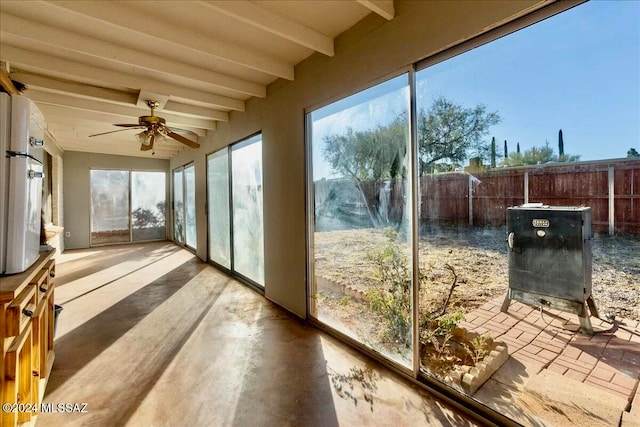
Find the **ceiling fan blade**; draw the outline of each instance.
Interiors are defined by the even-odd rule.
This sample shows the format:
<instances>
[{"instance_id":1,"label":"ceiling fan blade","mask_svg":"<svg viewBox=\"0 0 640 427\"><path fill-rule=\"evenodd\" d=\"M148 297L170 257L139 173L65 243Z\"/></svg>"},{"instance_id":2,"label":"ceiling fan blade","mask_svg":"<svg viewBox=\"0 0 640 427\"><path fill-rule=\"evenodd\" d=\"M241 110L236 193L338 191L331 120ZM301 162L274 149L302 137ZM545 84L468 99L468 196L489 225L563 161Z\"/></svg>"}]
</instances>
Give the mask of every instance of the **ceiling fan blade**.
<instances>
[{"instance_id":1,"label":"ceiling fan blade","mask_svg":"<svg viewBox=\"0 0 640 427\"><path fill-rule=\"evenodd\" d=\"M142 128L147 126L141 125L138 123L136 124L114 124L114 126L125 127L135 127Z\"/></svg>"},{"instance_id":2,"label":"ceiling fan blade","mask_svg":"<svg viewBox=\"0 0 640 427\"><path fill-rule=\"evenodd\" d=\"M118 132L124 131L131 130L131 128L127 129L120 129L112 131L105 132L96 134L90 135L87 137L92 137L104 135L113 133ZM144 126L140 127L139 124L137 128L140 129L145 128Z\"/></svg>"},{"instance_id":3,"label":"ceiling fan blade","mask_svg":"<svg viewBox=\"0 0 640 427\"><path fill-rule=\"evenodd\" d=\"M194 134L194 132L190 130L173 127L171 127L171 130L177 133L182 134ZM166 129L166 126L165 127Z\"/></svg>"},{"instance_id":4,"label":"ceiling fan blade","mask_svg":"<svg viewBox=\"0 0 640 427\"><path fill-rule=\"evenodd\" d=\"M192 148L199 148L200 144L197 143L180 135L176 133L170 129L165 127L168 136Z\"/></svg>"}]
</instances>

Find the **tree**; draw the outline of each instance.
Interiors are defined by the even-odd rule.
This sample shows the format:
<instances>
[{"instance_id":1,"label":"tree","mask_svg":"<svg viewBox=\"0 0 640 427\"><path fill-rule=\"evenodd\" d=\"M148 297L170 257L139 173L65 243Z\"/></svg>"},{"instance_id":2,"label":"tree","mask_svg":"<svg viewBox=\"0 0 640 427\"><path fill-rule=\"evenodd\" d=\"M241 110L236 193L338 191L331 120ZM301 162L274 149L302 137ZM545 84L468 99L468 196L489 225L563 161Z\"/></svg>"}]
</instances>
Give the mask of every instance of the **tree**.
<instances>
[{"instance_id":1,"label":"tree","mask_svg":"<svg viewBox=\"0 0 640 427\"><path fill-rule=\"evenodd\" d=\"M132 212L133 220L133 227L137 229L152 227L156 226L158 224L158 220L151 210L141 208L137 208Z\"/></svg>"},{"instance_id":2,"label":"tree","mask_svg":"<svg viewBox=\"0 0 640 427\"><path fill-rule=\"evenodd\" d=\"M165 218L166 214L166 202L167 201L163 200L155 204L157 210L159 211L160 215L161 218Z\"/></svg>"},{"instance_id":3,"label":"tree","mask_svg":"<svg viewBox=\"0 0 640 427\"><path fill-rule=\"evenodd\" d=\"M384 215L378 212L376 201L366 196L365 183L406 177L408 168L407 157L409 126L406 114L401 114L387 125L364 131L358 131L348 128L344 134L332 134L324 138L323 156L335 172L352 179L360 192L369 217L374 226L384 226ZM434 100L427 111L421 110L417 116L418 133L418 158L422 174L453 169L470 157L488 158L490 154L490 146L484 141L490 127L501 120L497 112L488 112L487 107L481 104L473 108L466 108L441 97Z\"/></svg>"},{"instance_id":4,"label":"tree","mask_svg":"<svg viewBox=\"0 0 640 427\"><path fill-rule=\"evenodd\" d=\"M421 110L418 114L418 142L420 169L424 173L431 173L436 169L434 165L443 161L448 164L463 163L468 158L477 157L488 160L490 155L490 146L484 140L491 126L500 122L501 118L497 112L488 112L485 104L480 104L473 108L466 108L442 97L437 97L427 111Z\"/></svg>"},{"instance_id":5,"label":"tree","mask_svg":"<svg viewBox=\"0 0 640 427\"><path fill-rule=\"evenodd\" d=\"M324 158L329 162L334 171L360 182L371 181L400 177L406 175L407 168L403 161L406 154L407 144L407 123L405 115L401 115L395 118L393 122L386 126L379 126L372 130L358 131L348 128L345 134L339 135L330 135L324 138L325 145L323 151Z\"/></svg>"},{"instance_id":6,"label":"tree","mask_svg":"<svg viewBox=\"0 0 640 427\"><path fill-rule=\"evenodd\" d=\"M508 153L507 140L505 140L504 143L504 158L507 159L508 157Z\"/></svg>"},{"instance_id":7,"label":"tree","mask_svg":"<svg viewBox=\"0 0 640 427\"><path fill-rule=\"evenodd\" d=\"M632 157L640 157L640 153L634 148L632 147L627 153L627 157L631 158Z\"/></svg>"},{"instance_id":8,"label":"tree","mask_svg":"<svg viewBox=\"0 0 640 427\"><path fill-rule=\"evenodd\" d=\"M345 134L337 134L326 136L324 140L323 156L329 163L334 171L353 180L361 195L372 225L377 227L384 225L380 214L374 202L370 201L364 188L366 182L377 181L405 177L407 173L406 159L408 138L408 124L405 114L398 115L388 126L379 126L373 130L358 131L348 128Z\"/></svg>"},{"instance_id":9,"label":"tree","mask_svg":"<svg viewBox=\"0 0 640 427\"><path fill-rule=\"evenodd\" d=\"M564 154L561 156L556 156L552 147L551 147L547 141L544 146L538 147L532 147L531 149L525 150L522 154L517 152L513 153L510 153L509 157L504 160L503 165L508 166L517 166L542 164L552 162L572 162L579 161L580 157L579 155L574 155Z\"/></svg>"},{"instance_id":10,"label":"tree","mask_svg":"<svg viewBox=\"0 0 640 427\"><path fill-rule=\"evenodd\" d=\"M520 153L520 145L518 141L517 143L517 147L516 151L519 155Z\"/></svg>"}]
</instances>

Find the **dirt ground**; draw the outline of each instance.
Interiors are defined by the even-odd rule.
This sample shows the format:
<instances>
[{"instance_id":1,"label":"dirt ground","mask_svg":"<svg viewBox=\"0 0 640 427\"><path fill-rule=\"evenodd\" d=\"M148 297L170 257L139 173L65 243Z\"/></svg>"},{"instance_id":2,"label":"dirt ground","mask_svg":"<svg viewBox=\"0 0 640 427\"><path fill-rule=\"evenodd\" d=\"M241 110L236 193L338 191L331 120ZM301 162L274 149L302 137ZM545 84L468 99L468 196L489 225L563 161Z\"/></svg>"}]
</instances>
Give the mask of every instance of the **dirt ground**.
<instances>
[{"instance_id":1,"label":"dirt ground","mask_svg":"<svg viewBox=\"0 0 640 427\"><path fill-rule=\"evenodd\" d=\"M450 265L458 278L458 285L454 294L456 310L466 313L481 305L488 300L505 293L508 287L508 275L506 235L504 228L452 228L438 227L421 232L419 251L419 263L426 276L424 283L430 288L420 292L446 294L453 280L452 270L445 266ZM601 315L605 313L614 313L619 317L640 320L640 236L626 235L611 236L595 234L592 241L593 263L593 295ZM378 286L374 278L376 265L369 257L376 249L385 245L387 240L380 229L356 229L315 233L315 274L363 293ZM342 300L339 317L349 316L345 309L348 301ZM337 302L325 300L326 305L332 306ZM402 243L409 255L410 245ZM331 297L330 293L323 294L320 288L321 297Z\"/></svg>"}]
</instances>

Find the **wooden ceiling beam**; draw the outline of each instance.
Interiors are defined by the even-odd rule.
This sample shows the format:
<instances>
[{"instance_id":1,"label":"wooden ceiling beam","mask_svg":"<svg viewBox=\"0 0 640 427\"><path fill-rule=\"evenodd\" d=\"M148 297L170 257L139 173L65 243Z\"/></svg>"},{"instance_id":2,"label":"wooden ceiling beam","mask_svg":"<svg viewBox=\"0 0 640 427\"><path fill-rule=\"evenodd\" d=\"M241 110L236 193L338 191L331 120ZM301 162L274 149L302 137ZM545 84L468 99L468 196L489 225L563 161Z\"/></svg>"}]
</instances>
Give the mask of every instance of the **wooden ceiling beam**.
<instances>
[{"instance_id":1,"label":"wooden ceiling beam","mask_svg":"<svg viewBox=\"0 0 640 427\"><path fill-rule=\"evenodd\" d=\"M132 147L115 147L108 144L97 144L94 146L89 146L85 143L77 143L71 140L67 140L63 145L64 151L72 151L92 153L128 156L137 157L169 159L183 151L183 149L172 151L155 150L155 146L153 151L141 151L138 145L132 144ZM151 153L153 152L157 153L154 155Z\"/></svg>"},{"instance_id":2,"label":"wooden ceiling beam","mask_svg":"<svg viewBox=\"0 0 640 427\"><path fill-rule=\"evenodd\" d=\"M39 52L29 51L5 44L3 44L1 54L3 59L13 63L17 67L22 66L29 69L28 71L57 76L69 80L82 80L88 82L93 82L97 85L115 86L136 89L145 89L153 92L169 94L183 99L192 100L197 104L215 109L216 107L223 108L228 104L229 98L190 88L132 74L123 73L64 59ZM224 121L228 120L228 114L224 111L220 111L219 117L212 117L212 119ZM243 104L242 110L245 104L241 101L234 100Z\"/></svg>"},{"instance_id":3,"label":"wooden ceiling beam","mask_svg":"<svg viewBox=\"0 0 640 427\"><path fill-rule=\"evenodd\" d=\"M78 34L62 29L38 23L3 13L0 17L2 24L0 34L0 39L10 44L15 37L33 43L38 43L58 51L65 50L82 54L160 73L171 74L211 86L212 90L219 89L231 90L243 95L266 97L266 86L207 70L177 61L166 58L157 53L149 53L125 47L91 37ZM243 111L244 107L243 102L231 100L224 107L233 110Z\"/></svg>"},{"instance_id":4,"label":"wooden ceiling beam","mask_svg":"<svg viewBox=\"0 0 640 427\"><path fill-rule=\"evenodd\" d=\"M69 95L79 98L95 100L121 105L135 105L138 97L137 93L133 93L121 91L80 83L52 78L32 73L19 71L11 73L11 78L26 85L28 89L36 89L40 91Z\"/></svg>"},{"instance_id":5,"label":"wooden ceiling beam","mask_svg":"<svg viewBox=\"0 0 640 427\"><path fill-rule=\"evenodd\" d=\"M123 121L134 123L136 119L131 116L116 115L80 109L76 109L64 106L54 105L36 102L39 108L43 113L48 121L50 116L55 122L66 119L72 122L81 120L90 121L113 124L114 122ZM201 136L206 136L206 130L203 128L198 128L182 124L180 125L174 123L168 122L167 125L191 131Z\"/></svg>"},{"instance_id":6,"label":"wooden ceiling beam","mask_svg":"<svg viewBox=\"0 0 640 427\"><path fill-rule=\"evenodd\" d=\"M87 99L78 98L70 96L30 89L25 94L35 102L42 104L46 104L88 111L133 119L137 120L138 116L149 115L150 111L133 106L124 106ZM183 126L195 127L213 130L216 128L215 121L211 120L188 117L163 112L162 115L167 121L167 125L171 123L178 127Z\"/></svg>"},{"instance_id":7,"label":"wooden ceiling beam","mask_svg":"<svg viewBox=\"0 0 640 427\"><path fill-rule=\"evenodd\" d=\"M142 38L159 47L169 45L178 48L191 50L193 54L206 55L274 76L290 80L294 80L294 65L242 47L219 41L213 38L201 35L194 35L188 28L178 27L168 19L160 21L156 18L149 24L149 16L130 9L125 10L116 2L108 2L60 1L58 2L45 2L49 5L74 14L79 18L92 21L99 25L108 25L115 31L127 31L132 33L132 37Z\"/></svg>"},{"instance_id":8,"label":"wooden ceiling beam","mask_svg":"<svg viewBox=\"0 0 640 427\"><path fill-rule=\"evenodd\" d=\"M300 45L329 56L334 56L334 44L332 38L262 7L257 3L245 0L235 0L233 1L200 1L197 2L217 12L222 13L232 18L244 23Z\"/></svg>"},{"instance_id":9,"label":"wooden ceiling beam","mask_svg":"<svg viewBox=\"0 0 640 427\"><path fill-rule=\"evenodd\" d=\"M126 106L135 106L139 97L135 94L78 83L59 80L35 74L22 72L11 73L11 78L25 84L31 90L35 89L42 92L54 93L79 98L111 103ZM168 101L163 108L155 110L158 112L165 112L169 114L206 119L218 116L220 112L209 108L185 104L174 101Z\"/></svg>"},{"instance_id":10,"label":"wooden ceiling beam","mask_svg":"<svg viewBox=\"0 0 640 427\"><path fill-rule=\"evenodd\" d=\"M20 93L19 92L14 85L6 71L5 71L3 67L0 67L0 84L6 93L13 95L19 95Z\"/></svg>"},{"instance_id":11,"label":"wooden ceiling beam","mask_svg":"<svg viewBox=\"0 0 640 427\"><path fill-rule=\"evenodd\" d=\"M395 11L394 4L393 0L356 0L361 4L373 12L379 15L388 20L392 20L395 16Z\"/></svg>"}]
</instances>

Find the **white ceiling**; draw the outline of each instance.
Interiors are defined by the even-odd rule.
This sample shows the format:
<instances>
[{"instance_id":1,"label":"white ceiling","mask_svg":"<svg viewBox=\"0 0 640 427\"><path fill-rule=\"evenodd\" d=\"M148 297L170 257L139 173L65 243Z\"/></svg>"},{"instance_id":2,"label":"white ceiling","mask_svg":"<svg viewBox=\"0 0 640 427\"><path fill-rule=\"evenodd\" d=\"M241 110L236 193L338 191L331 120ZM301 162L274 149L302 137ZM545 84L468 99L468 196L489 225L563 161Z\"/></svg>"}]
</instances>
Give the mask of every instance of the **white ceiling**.
<instances>
[{"instance_id":1,"label":"white ceiling","mask_svg":"<svg viewBox=\"0 0 640 427\"><path fill-rule=\"evenodd\" d=\"M161 106L156 113L166 119L167 125L190 131L181 135L194 140L215 131L217 122L228 120L230 111L244 111L246 100L252 97L265 97L267 85L279 78L295 80L294 66L314 52L333 56L333 39L370 13L377 13L387 19L394 18L393 0L366 0L318 1L314 0L208 1L16 1L1 0L0 5L0 58L11 78L27 85L24 94L36 102L46 117L50 134L63 150L83 151L148 157L151 151L141 152L135 138L135 129L89 138L88 135L115 130L114 123L137 123L137 117L150 114L145 102L149 99L159 101ZM155 145L155 158L170 158L187 147L173 140Z\"/></svg>"}]
</instances>

